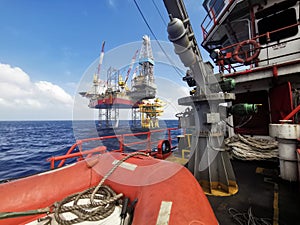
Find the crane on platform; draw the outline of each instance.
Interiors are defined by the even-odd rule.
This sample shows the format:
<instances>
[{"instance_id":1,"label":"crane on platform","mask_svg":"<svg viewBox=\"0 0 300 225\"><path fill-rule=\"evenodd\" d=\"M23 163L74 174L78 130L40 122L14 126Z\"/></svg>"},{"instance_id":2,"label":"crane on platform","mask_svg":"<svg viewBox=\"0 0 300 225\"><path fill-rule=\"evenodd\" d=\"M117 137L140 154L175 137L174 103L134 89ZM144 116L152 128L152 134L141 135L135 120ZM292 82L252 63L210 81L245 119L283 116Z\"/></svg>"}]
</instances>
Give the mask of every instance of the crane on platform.
<instances>
[{"instance_id":1,"label":"crane on platform","mask_svg":"<svg viewBox=\"0 0 300 225\"><path fill-rule=\"evenodd\" d=\"M119 79L118 83L119 85L123 90L126 86L126 84L128 80L130 74L134 64L136 60L137 55L139 51L140 50L136 50L136 51L133 57L132 58L129 68L128 68L126 76L124 82L121 75L120 77L119 75Z\"/></svg>"},{"instance_id":2,"label":"crane on platform","mask_svg":"<svg viewBox=\"0 0 300 225\"><path fill-rule=\"evenodd\" d=\"M103 40L102 44L101 51L99 59L99 61L96 73L94 74L93 83L94 89L94 93L95 95L99 94L99 86L101 83L100 75L102 63L103 63L104 53L105 40L104 42Z\"/></svg>"},{"instance_id":3,"label":"crane on platform","mask_svg":"<svg viewBox=\"0 0 300 225\"><path fill-rule=\"evenodd\" d=\"M137 126L137 119L141 117L142 121L143 127L150 128L154 128L158 127L158 117L163 113L163 104L156 96L156 86L154 82L154 62L149 35L144 35L141 49L135 51L128 68L124 80L119 69L111 67L107 70L107 76L106 80L100 79L101 67L103 62L105 41L103 42L98 65L96 72L93 77L93 82L92 91L86 92L80 92L80 94L90 100L89 105L90 108L94 108L99 110L99 127L106 128L117 127L119 122L119 109L132 109L132 116L133 126ZM130 90L126 85L132 72L131 87ZM133 69L137 59L139 53L138 64L135 69ZM100 86L104 83L104 88ZM154 101L145 101L150 99Z\"/></svg>"},{"instance_id":4,"label":"crane on platform","mask_svg":"<svg viewBox=\"0 0 300 225\"><path fill-rule=\"evenodd\" d=\"M84 97L91 99L97 99L97 98L101 91L99 90L102 83L105 87L106 82L100 79L100 75L102 63L103 63L104 53L105 41L103 41L102 44L101 51L97 68L97 70L93 77L93 84L91 90L86 92L80 92L79 94L83 96Z\"/></svg>"}]
</instances>

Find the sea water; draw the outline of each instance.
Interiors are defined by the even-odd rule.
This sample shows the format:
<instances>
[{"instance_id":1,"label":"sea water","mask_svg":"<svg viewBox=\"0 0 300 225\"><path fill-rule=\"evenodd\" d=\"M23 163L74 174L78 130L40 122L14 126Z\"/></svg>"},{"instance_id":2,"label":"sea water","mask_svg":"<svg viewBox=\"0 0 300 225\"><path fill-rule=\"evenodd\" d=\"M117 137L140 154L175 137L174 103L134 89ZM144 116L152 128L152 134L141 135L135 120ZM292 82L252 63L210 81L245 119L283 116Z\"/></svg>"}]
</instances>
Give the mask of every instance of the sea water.
<instances>
[{"instance_id":1,"label":"sea water","mask_svg":"<svg viewBox=\"0 0 300 225\"><path fill-rule=\"evenodd\" d=\"M124 122L121 122L118 129L101 129L95 125L94 120L93 122L81 121L74 124L72 121L0 121L0 182L3 181L31 175L41 172L46 171L50 169L50 162L46 161L53 156L64 155L75 142L79 138L91 138L97 136L113 135L115 134L133 132L128 127L128 123ZM170 127L177 127L178 123L177 120L167 120L165 121L160 121L161 128ZM110 145L116 144L116 140L105 144ZM71 159L69 163L73 162Z\"/></svg>"}]
</instances>

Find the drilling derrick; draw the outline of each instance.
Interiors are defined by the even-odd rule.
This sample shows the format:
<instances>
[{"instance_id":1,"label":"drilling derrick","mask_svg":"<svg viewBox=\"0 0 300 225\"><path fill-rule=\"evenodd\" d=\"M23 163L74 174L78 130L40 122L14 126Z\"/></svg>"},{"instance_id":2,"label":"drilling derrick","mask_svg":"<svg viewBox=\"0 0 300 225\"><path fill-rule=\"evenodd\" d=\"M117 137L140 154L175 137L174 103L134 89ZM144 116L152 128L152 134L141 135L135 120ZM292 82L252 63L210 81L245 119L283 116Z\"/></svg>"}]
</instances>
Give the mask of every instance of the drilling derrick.
<instances>
[{"instance_id":1,"label":"drilling derrick","mask_svg":"<svg viewBox=\"0 0 300 225\"><path fill-rule=\"evenodd\" d=\"M154 82L154 61L152 52L150 39L149 36L145 35L144 37L143 35L143 43L140 51L139 60L139 74L132 79L132 82L131 91L129 94L135 103L144 99L151 99L155 98L156 92L156 86Z\"/></svg>"},{"instance_id":2,"label":"drilling derrick","mask_svg":"<svg viewBox=\"0 0 300 225\"><path fill-rule=\"evenodd\" d=\"M89 99L89 108L99 109L99 128L107 128L118 127L119 121L119 109L132 109L132 121L133 127L138 127L138 120L140 117L142 127L147 128L154 128L158 127L158 116L162 114L163 110L163 105L161 101L156 98L156 86L154 82L154 61L149 37L145 35L143 38L143 42L140 51L136 50L123 80L122 71L126 68L117 69L110 67L107 71L107 75L106 80L100 80L100 71L104 55L104 43L103 43L98 66L97 71L93 77L93 82L91 90L87 92L80 92L81 95ZM127 82L132 71L131 88L127 86ZM133 71L133 69L138 53L139 51L138 65Z\"/></svg>"}]
</instances>

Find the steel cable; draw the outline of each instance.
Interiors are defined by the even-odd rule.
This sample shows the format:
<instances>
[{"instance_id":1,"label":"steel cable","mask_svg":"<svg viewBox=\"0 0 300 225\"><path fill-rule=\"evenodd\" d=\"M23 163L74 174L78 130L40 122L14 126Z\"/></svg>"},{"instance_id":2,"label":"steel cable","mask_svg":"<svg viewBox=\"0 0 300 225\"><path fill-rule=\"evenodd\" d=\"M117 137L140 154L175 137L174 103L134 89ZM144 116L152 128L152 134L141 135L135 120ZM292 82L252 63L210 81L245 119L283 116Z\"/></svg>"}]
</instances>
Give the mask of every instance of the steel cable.
<instances>
[{"instance_id":1,"label":"steel cable","mask_svg":"<svg viewBox=\"0 0 300 225\"><path fill-rule=\"evenodd\" d=\"M159 41L151 27L144 15L141 9L136 1L137 0L134 0L134 2L143 20L151 33L155 39L158 45L166 57L169 62L180 78L184 77L183 76L182 73L175 65L175 64L166 52Z\"/></svg>"}]
</instances>

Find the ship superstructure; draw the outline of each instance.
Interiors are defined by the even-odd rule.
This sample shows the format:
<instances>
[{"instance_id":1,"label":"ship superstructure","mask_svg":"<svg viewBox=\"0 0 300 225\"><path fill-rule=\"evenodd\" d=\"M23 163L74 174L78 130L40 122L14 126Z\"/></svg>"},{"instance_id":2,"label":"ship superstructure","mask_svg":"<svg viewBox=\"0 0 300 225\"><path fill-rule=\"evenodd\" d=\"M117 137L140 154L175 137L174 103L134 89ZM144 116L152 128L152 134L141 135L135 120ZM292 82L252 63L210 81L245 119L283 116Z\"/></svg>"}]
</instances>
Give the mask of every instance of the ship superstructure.
<instances>
[{"instance_id":1,"label":"ship superstructure","mask_svg":"<svg viewBox=\"0 0 300 225\"><path fill-rule=\"evenodd\" d=\"M169 40L174 43L176 52L185 66L190 68L183 79L191 89L190 96L178 100L178 104L190 106L186 111L179 115L181 125L191 130L189 135L182 136L182 155L189 153L187 166L198 180L205 192L211 195L235 194L235 197L225 198L208 197L221 224L232 224L233 220L241 224L249 224L253 222L253 209L264 218L269 217L273 224L294 224L290 221L299 221L298 212L294 209L299 207L299 187L296 182L300 180L300 126L299 121L300 99L300 34L299 30L300 12L300 0L204 0L203 5L207 14L201 24L203 37L202 46L209 54L216 66L213 70L209 63L203 63L189 18L182 0L163 0L170 18L168 28ZM248 213L239 213L244 209L249 206ZM225 152L229 152L232 157L229 161ZM235 174L239 192L235 187ZM232 173L231 164L232 163L235 173ZM227 125L222 128L222 123Z\"/></svg>"},{"instance_id":2,"label":"ship superstructure","mask_svg":"<svg viewBox=\"0 0 300 225\"><path fill-rule=\"evenodd\" d=\"M248 127L244 130L240 129L239 132L250 134L257 134L268 135L268 128L269 122L276 123L285 119L288 114L297 106L296 99L291 96L298 94L299 84L300 41L299 22L299 1L294 0L284 1L240 1L208 0L202 4L207 11L207 15L201 25L203 32L203 40L202 45L210 54L210 55L219 68L220 76L235 79L236 85L234 92L237 94L237 102L243 101L243 95L244 97L248 94L248 99L254 102L258 102L263 104L259 114L256 119L256 126Z\"/></svg>"},{"instance_id":3,"label":"ship superstructure","mask_svg":"<svg viewBox=\"0 0 300 225\"><path fill-rule=\"evenodd\" d=\"M154 121L158 120L158 116L162 114L162 105L159 107L159 113L155 107L151 113L148 108L147 115L144 109L146 103L143 100L155 99L156 95L156 86L154 80L154 60L149 36L145 35L143 37L143 42L140 51L136 50L128 69L124 79L121 72L123 70L110 67L107 71L107 75L106 79L100 79L100 70L104 54L104 45L103 43L97 73L94 75L92 89L90 92L83 92L79 93L84 97L89 98L89 107L94 108L99 110L99 126L102 128L118 127L120 113L120 109L124 109L131 110L132 120L132 125L135 127L139 126L138 120L141 120L142 127L147 128L154 128L158 127L158 122L150 122L147 120ZM133 70L138 53L139 53L138 64ZM128 83L132 71L133 71L130 87Z\"/></svg>"},{"instance_id":4,"label":"ship superstructure","mask_svg":"<svg viewBox=\"0 0 300 225\"><path fill-rule=\"evenodd\" d=\"M208 13L201 25L203 33L203 39L202 46L207 50L219 69L219 76L225 78L234 78L236 85L235 89L236 99L232 104L245 103L256 103L261 104L257 112L249 122L240 127L238 125L242 118L238 116L234 117L235 132L242 134L259 135L270 135L279 139L279 152L281 172L281 177L288 180L297 181L297 147L300 136L299 119L297 114L300 108L299 92L300 88L300 34L299 30L300 24L300 2L296 0L281 1L277 0L269 1L259 0L241 1L207 0L202 4Z\"/></svg>"},{"instance_id":5,"label":"ship superstructure","mask_svg":"<svg viewBox=\"0 0 300 225\"><path fill-rule=\"evenodd\" d=\"M299 80L300 70L300 49L299 14L300 4L298 0L281 1L277 0L272 1L258 0L243 1L239 0L206 0L203 4L207 14L202 23L203 39L202 45L209 53L219 70L212 74L210 63L203 63L186 10L182 1L164 0L171 20L168 26L169 39L174 43L176 52L185 66L190 68L184 78L188 85L193 88L189 97L179 99L179 104L193 107L182 120L189 120L184 124L196 130L192 136L195 142L199 138L198 146L191 146L201 153L213 139L209 136L220 129L219 123L224 122L229 126L228 131L229 137L234 133L245 135L259 135L270 136L279 140L278 148L280 163L280 176L284 179L291 181L298 181L297 150L300 138L300 126L297 114L300 109L300 84ZM211 172L206 175L194 168L189 168L199 180L205 179L210 180L217 175ZM196 164L205 162L198 160L197 156L191 156L190 165L194 159ZM208 140L201 147L201 140L207 136ZM220 104L222 100L226 102L226 106Z\"/></svg>"}]
</instances>

